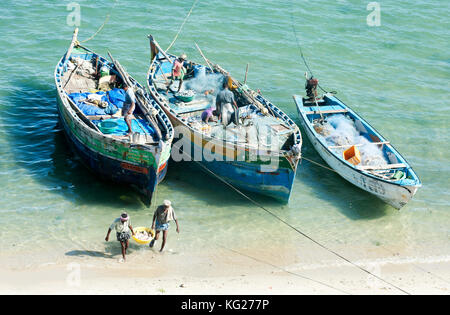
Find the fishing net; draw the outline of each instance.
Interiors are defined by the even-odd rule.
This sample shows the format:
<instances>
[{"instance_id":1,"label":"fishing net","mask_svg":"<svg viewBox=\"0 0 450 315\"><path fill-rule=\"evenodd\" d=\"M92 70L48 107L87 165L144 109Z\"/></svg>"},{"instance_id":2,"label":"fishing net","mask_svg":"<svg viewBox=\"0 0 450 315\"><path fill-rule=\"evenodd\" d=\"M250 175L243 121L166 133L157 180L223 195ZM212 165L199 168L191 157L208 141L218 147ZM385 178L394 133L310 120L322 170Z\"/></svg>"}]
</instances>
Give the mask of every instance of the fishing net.
<instances>
[{"instance_id":1,"label":"fishing net","mask_svg":"<svg viewBox=\"0 0 450 315\"><path fill-rule=\"evenodd\" d=\"M337 148L330 148L339 155L342 155L344 151L353 145L358 145L358 148L361 154L361 165L366 166L381 166L389 164L382 149L378 146L370 141L357 130L355 123L352 119L344 115L333 115L328 117L326 122L314 124L314 128L319 135L323 138L328 146L344 146Z\"/></svg>"}]
</instances>

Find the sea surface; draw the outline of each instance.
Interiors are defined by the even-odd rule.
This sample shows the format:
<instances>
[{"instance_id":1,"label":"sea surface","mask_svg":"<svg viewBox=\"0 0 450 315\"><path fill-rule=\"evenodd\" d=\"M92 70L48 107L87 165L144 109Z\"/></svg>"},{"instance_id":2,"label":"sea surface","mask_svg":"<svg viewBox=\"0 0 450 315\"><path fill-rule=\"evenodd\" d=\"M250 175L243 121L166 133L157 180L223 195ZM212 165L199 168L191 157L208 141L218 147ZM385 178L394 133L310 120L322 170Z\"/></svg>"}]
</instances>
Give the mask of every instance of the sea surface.
<instances>
[{"instance_id":1,"label":"sea surface","mask_svg":"<svg viewBox=\"0 0 450 315\"><path fill-rule=\"evenodd\" d=\"M231 72L234 77L242 80L249 62L248 84L281 108L299 124L292 94L303 94L305 68L294 33L294 27L308 64L324 89L337 91L340 98L360 114L395 146L414 168L424 184L409 204L399 211L349 183L336 174L304 160L299 165L290 203L284 205L265 197L249 194L256 201L287 222L316 240L353 260L392 257L393 253L402 258L427 259L447 259L450 255L450 113L449 106L450 86L449 1L423 0L381 0L380 26L368 26L368 1L339 1L199 0L170 52L177 54L184 52L198 63L202 60L193 43L199 44L207 57ZM83 167L70 150L58 121L53 73L56 65L68 48L74 28L68 15L74 12L66 7L71 3L80 4L79 40L84 40L92 36L110 15L102 30L84 45L106 57L108 50L144 85L150 57L147 35L151 34L166 48L177 33L194 1L57 1L5 0L0 2L0 237L0 265L15 268L62 261L85 256L92 260L106 252L119 255L118 243L103 241L109 225L124 209L129 212L134 226L150 226L154 208L147 208L132 188L102 181ZM172 201L180 223L181 233L177 235L172 224L167 247L172 254L212 251L225 247L242 252L261 253L268 262L278 262L280 249L287 255L297 255L302 262L317 263L323 259L338 260L269 214L190 163L172 164L155 197L157 204L168 198ZM303 156L324 164L304 134ZM148 249L133 245L132 249L144 255Z\"/></svg>"}]
</instances>

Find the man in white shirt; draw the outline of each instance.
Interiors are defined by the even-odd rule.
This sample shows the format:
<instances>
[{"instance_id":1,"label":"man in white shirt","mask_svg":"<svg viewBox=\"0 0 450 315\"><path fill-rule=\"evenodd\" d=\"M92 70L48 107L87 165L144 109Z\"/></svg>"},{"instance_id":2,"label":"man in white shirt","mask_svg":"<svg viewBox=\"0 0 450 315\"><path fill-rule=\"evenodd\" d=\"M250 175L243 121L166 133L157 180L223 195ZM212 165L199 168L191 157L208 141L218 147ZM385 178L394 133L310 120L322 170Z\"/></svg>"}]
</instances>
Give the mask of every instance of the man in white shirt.
<instances>
[{"instance_id":1,"label":"man in white shirt","mask_svg":"<svg viewBox=\"0 0 450 315\"><path fill-rule=\"evenodd\" d=\"M115 229L116 231L116 235L117 239L120 243L122 248L122 258L119 262L125 262L126 258L126 252L128 248L129 244L129 240L131 236L130 232L131 230L132 235L135 235L131 223L130 219L127 213L123 212L120 217L115 219L109 228L106 236L105 241L109 241L109 237L112 230Z\"/></svg>"}]
</instances>

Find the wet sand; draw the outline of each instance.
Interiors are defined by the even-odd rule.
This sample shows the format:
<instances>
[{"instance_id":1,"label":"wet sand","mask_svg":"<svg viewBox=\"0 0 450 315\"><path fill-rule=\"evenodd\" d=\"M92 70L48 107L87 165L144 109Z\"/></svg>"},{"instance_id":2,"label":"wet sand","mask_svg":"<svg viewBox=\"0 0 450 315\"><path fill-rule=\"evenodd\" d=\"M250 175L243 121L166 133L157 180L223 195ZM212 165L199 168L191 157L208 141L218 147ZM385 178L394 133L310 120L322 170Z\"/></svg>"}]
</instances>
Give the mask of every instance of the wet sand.
<instances>
[{"instance_id":1,"label":"wet sand","mask_svg":"<svg viewBox=\"0 0 450 315\"><path fill-rule=\"evenodd\" d=\"M125 263L118 263L121 254L113 255L87 251L51 262L22 268L2 267L0 273L0 294L148 294L152 295L193 294L235 294L239 295L258 294L276 295L281 294L380 294L385 295L405 293L386 283L341 260L320 258L306 262L300 257L280 252L277 259L273 260L273 253L256 252L243 254L229 249L223 248L200 255L178 253L168 250L162 254L155 250L137 249L130 255ZM356 264L407 292L411 294L433 294L446 295L450 293L450 256L437 256L424 258L402 257L393 255L355 262Z\"/></svg>"}]
</instances>

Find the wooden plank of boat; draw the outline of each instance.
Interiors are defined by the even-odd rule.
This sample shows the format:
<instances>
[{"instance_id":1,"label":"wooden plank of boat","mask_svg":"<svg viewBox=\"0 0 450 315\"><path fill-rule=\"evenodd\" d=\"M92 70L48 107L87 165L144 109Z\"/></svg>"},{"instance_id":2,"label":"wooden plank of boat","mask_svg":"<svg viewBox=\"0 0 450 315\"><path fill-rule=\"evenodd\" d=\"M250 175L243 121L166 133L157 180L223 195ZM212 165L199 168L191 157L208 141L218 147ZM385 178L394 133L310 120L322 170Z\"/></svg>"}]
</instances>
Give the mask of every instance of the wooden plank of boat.
<instances>
[{"instance_id":1,"label":"wooden plank of boat","mask_svg":"<svg viewBox=\"0 0 450 315\"><path fill-rule=\"evenodd\" d=\"M403 163L398 163L396 164L377 165L356 166L360 170L381 170L390 169L403 168L407 167L407 165Z\"/></svg>"},{"instance_id":2,"label":"wooden plank of boat","mask_svg":"<svg viewBox=\"0 0 450 315\"><path fill-rule=\"evenodd\" d=\"M356 145L351 144L336 146L328 146L329 149L343 148L348 147L354 146L356 147L363 146L369 144L379 145L390 144L390 142L388 141L384 141L382 142L371 142L363 144L354 144Z\"/></svg>"},{"instance_id":3,"label":"wooden plank of boat","mask_svg":"<svg viewBox=\"0 0 450 315\"><path fill-rule=\"evenodd\" d=\"M323 110L319 111L323 114L329 114L340 113L344 113L348 112L348 109L335 109L333 110ZM319 112L317 111L309 111L304 113L307 115L318 114Z\"/></svg>"}]
</instances>

